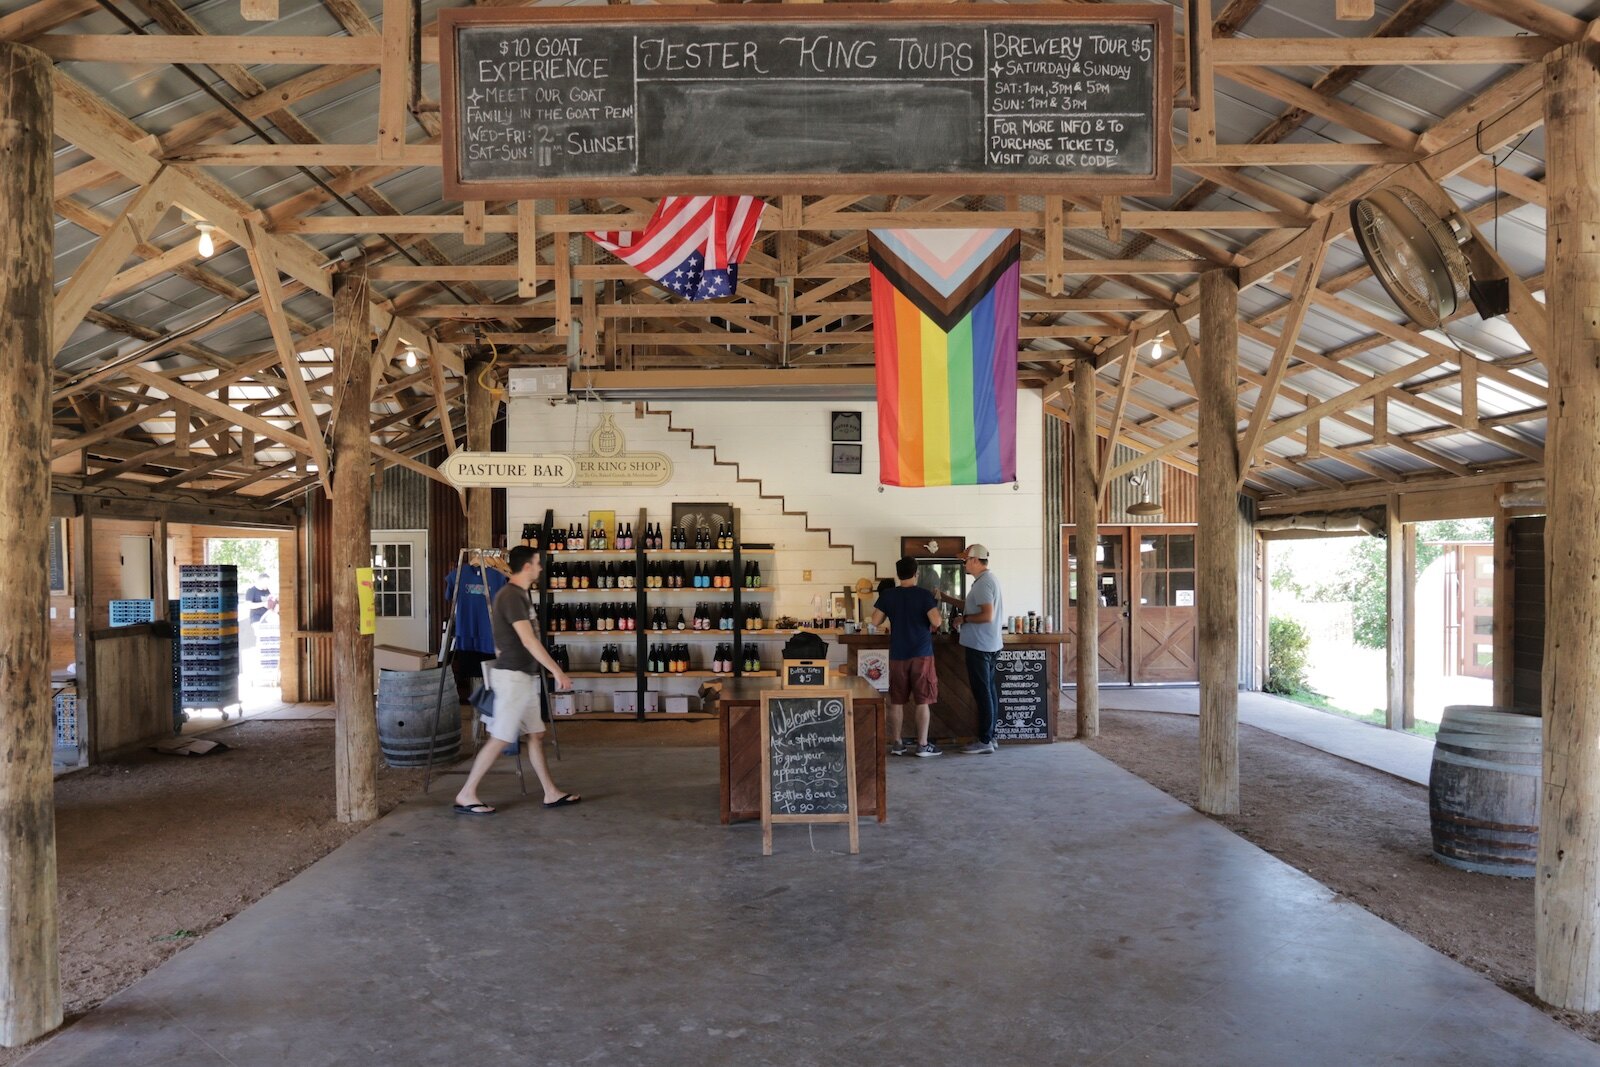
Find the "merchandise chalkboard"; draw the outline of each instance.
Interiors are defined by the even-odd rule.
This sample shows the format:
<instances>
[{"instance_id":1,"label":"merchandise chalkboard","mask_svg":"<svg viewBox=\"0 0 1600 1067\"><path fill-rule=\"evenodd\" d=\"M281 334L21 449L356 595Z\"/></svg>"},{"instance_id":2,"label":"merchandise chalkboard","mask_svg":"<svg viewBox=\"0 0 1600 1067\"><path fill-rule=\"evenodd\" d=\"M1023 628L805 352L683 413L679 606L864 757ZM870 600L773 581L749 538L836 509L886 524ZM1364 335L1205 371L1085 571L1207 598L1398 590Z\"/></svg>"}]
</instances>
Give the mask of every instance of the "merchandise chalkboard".
<instances>
[{"instance_id":1,"label":"merchandise chalkboard","mask_svg":"<svg viewBox=\"0 0 1600 1067\"><path fill-rule=\"evenodd\" d=\"M773 823L848 823L852 855L858 851L854 739L850 696L843 690L822 690L808 693L768 692L761 694L763 852L770 855Z\"/></svg>"},{"instance_id":2,"label":"merchandise chalkboard","mask_svg":"<svg viewBox=\"0 0 1600 1067\"><path fill-rule=\"evenodd\" d=\"M806 192L1060 191L1065 180L1079 193L1169 193L1172 90L1171 6L1111 5L996 10L836 5L805 12L786 6L640 12L633 8L453 9L440 12L445 195L462 199L525 198L535 194Z\"/></svg>"},{"instance_id":3,"label":"merchandise chalkboard","mask_svg":"<svg viewBox=\"0 0 1600 1067\"><path fill-rule=\"evenodd\" d=\"M1048 712L1048 656L1055 651L1042 648L1003 649L997 654L995 666L998 695L995 735L1000 740L1045 741L1050 740Z\"/></svg>"}]
</instances>

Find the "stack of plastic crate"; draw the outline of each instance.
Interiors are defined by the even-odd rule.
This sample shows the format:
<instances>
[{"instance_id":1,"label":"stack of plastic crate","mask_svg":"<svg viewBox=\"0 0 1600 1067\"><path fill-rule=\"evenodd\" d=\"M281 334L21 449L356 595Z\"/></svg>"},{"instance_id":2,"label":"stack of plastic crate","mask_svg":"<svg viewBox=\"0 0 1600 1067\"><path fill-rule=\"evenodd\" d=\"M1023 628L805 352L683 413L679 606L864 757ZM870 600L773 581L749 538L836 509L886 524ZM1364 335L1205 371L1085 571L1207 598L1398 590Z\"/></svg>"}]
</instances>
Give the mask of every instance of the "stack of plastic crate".
<instances>
[{"instance_id":1,"label":"stack of plastic crate","mask_svg":"<svg viewBox=\"0 0 1600 1067\"><path fill-rule=\"evenodd\" d=\"M173 620L171 646L172 690L172 709L175 734L180 732L188 717L184 709L183 693L181 599L169 599L167 619Z\"/></svg>"},{"instance_id":2,"label":"stack of plastic crate","mask_svg":"<svg viewBox=\"0 0 1600 1067\"><path fill-rule=\"evenodd\" d=\"M155 618L153 599L135 599L125 600L119 599L110 601L110 626L117 627L153 622Z\"/></svg>"},{"instance_id":3,"label":"stack of plastic crate","mask_svg":"<svg viewBox=\"0 0 1600 1067\"><path fill-rule=\"evenodd\" d=\"M238 677L239 673L237 567L230 565L185 565L180 568L180 575L181 703L188 708L224 708L239 703Z\"/></svg>"},{"instance_id":4,"label":"stack of plastic crate","mask_svg":"<svg viewBox=\"0 0 1600 1067\"><path fill-rule=\"evenodd\" d=\"M75 687L67 687L55 691L52 698L55 735L55 749L76 751L80 746L77 691Z\"/></svg>"}]
</instances>

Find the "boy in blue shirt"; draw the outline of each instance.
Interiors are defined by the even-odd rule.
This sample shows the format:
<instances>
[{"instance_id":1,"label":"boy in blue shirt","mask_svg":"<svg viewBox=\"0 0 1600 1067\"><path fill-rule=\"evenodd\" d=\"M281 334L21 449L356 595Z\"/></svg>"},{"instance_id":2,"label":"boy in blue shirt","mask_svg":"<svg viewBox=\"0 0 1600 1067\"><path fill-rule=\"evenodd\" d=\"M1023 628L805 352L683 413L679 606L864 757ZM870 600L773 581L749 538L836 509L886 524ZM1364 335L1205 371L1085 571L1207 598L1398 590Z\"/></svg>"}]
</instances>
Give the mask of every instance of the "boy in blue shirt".
<instances>
[{"instance_id":1,"label":"boy in blue shirt","mask_svg":"<svg viewBox=\"0 0 1600 1067\"><path fill-rule=\"evenodd\" d=\"M932 592L917 585L917 564L913 558L903 557L896 562L897 585L880 593L872 614L872 623L881 626L887 620L890 625L890 677L887 712L892 755L938 756L942 752L929 741L930 705L938 699L937 681L931 636L941 619L937 600ZM908 701L916 706L917 742L913 745L901 738L904 709Z\"/></svg>"}]
</instances>

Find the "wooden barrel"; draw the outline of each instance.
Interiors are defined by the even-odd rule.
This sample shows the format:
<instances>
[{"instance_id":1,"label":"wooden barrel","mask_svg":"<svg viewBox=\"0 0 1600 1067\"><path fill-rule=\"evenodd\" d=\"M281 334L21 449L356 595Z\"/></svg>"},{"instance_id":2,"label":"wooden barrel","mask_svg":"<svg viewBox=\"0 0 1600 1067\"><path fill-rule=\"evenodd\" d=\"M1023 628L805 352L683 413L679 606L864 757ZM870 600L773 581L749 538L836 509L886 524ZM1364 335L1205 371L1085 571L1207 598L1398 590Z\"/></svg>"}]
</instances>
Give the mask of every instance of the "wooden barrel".
<instances>
[{"instance_id":1,"label":"wooden barrel","mask_svg":"<svg viewBox=\"0 0 1600 1067\"><path fill-rule=\"evenodd\" d=\"M1430 774L1429 803L1434 856L1441 862L1464 870L1511 877L1532 877L1535 871L1541 787L1542 719L1500 707L1450 706L1445 708L1436 741Z\"/></svg>"},{"instance_id":2,"label":"wooden barrel","mask_svg":"<svg viewBox=\"0 0 1600 1067\"><path fill-rule=\"evenodd\" d=\"M392 767L420 767L427 764L431 742L434 765L453 762L460 756L461 724L457 693L453 679L444 677L441 697L441 678L447 667L413 671L380 670L377 703L378 740L385 762ZM430 736L436 721L438 734Z\"/></svg>"}]
</instances>

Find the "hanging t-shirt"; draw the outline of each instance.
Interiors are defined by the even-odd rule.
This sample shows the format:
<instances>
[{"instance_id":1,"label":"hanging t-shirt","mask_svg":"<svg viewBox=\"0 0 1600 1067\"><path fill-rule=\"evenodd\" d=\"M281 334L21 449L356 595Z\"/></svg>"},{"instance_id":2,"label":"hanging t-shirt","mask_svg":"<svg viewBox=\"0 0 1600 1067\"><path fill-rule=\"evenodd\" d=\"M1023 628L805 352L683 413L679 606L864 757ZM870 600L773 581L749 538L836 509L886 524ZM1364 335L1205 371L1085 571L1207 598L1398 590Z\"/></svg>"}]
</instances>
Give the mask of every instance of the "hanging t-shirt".
<instances>
[{"instance_id":1,"label":"hanging t-shirt","mask_svg":"<svg viewBox=\"0 0 1600 1067\"><path fill-rule=\"evenodd\" d=\"M508 578L496 568L469 565L465 569L466 577L461 586L460 597L455 606L456 648L493 656L495 649L490 616L490 606L494 597L508 582ZM457 570L452 569L446 577L445 585L447 602L456 600Z\"/></svg>"}]
</instances>

